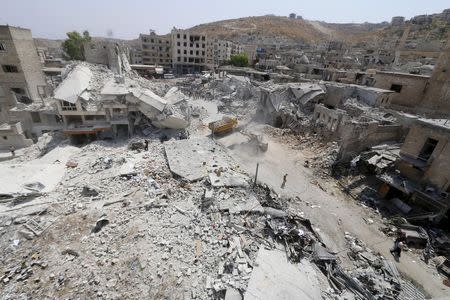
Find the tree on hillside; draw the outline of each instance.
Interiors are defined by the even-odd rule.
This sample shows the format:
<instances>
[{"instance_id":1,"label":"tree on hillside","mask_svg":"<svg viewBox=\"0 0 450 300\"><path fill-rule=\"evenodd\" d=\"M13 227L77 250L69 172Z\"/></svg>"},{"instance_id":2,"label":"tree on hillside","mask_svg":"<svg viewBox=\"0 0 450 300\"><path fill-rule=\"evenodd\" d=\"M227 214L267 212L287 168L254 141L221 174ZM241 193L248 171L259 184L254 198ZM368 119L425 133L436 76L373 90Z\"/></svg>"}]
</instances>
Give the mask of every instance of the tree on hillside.
<instances>
[{"instance_id":1,"label":"tree on hillside","mask_svg":"<svg viewBox=\"0 0 450 300\"><path fill-rule=\"evenodd\" d=\"M248 66L248 58L246 54L244 53L240 53L242 54L239 54L231 56L230 61L231 64L235 66L241 67L245 67Z\"/></svg>"},{"instance_id":2,"label":"tree on hillside","mask_svg":"<svg viewBox=\"0 0 450 300\"><path fill-rule=\"evenodd\" d=\"M91 40L89 33L86 29L82 35L76 31L68 32L67 35L68 38L63 42L62 46L65 53L65 59L76 60L85 60L84 53L84 49L83 44Z\"/></svg>"}]
</instances>

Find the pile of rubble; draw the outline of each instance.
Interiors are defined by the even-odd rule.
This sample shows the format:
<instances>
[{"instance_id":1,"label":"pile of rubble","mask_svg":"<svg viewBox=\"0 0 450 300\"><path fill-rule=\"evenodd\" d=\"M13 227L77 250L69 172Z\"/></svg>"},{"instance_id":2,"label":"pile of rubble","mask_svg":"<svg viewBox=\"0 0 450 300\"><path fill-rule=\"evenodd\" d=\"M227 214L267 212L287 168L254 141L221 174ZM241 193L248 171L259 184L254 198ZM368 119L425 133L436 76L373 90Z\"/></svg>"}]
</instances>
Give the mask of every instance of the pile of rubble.
<instances>
[{"instance_id":1,"label":"pile of rubble","mask_svg":"<svg viewBox=\"0 0 450 300\"><path fill-rule=\"evenodd\" d=\"M5 250L2 259L2 298L35 297L71 297L75 296L111 298L165 297L197 299L235 297L240 300L244 294L251 299L256 290L260 290L261 277L272 276L263 264L274 264L287 270L292 263L305 265L318 281L295 282L292 293L307 289L321 297L330 291L327 281L310 262L323 267L325 246L307 219L288 210L287 202L265 186L253 186L252 180L241 170L221 147L210 139L196 138L163 142L156 138L149 140L147 151L138 139L128 143L99 141L88 144L69 157L61 158L67 172L54 189L30 201L16 205L6 203L2 205L0 243ZM330 253L325 256L332 261L334 270L338 267L334 255ZM276 281L280 286L272 290L281 292L286 288L281 281ZM376 288L379 294L385 293L386 282ZM299 269L292 269L294 276L305 276ZM184 158L182 153L190 153L190 159ZM58 147L47 154L50 158ZM285 252L288 259L278 255ZM357 295L358 290L350 290Z\"/></svg>"}]
</instances>

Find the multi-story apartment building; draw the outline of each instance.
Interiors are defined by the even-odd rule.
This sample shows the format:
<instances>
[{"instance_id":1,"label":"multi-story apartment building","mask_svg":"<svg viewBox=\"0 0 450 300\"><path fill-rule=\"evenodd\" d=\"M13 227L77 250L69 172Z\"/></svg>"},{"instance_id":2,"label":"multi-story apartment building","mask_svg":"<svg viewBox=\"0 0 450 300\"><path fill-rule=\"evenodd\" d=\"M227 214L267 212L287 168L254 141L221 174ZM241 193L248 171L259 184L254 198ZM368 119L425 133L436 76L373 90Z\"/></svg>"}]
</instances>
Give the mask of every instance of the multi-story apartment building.
<instances>
[{"instance_id":1,"label":"multi-story apartment building","mask_svg":"<svg viewBox=\"0 0 450 300\"><path fill-rule=\"evenodd\" d=\"M0 123L12 121L10 111L14 107L19 103L30 104L34 102L42 102L42 98L46 95L46 83L44 74L42 71L42 65L35 46L30 30L6 25L0 26Z\"/></svg>"},{"instance_id":2,"label":"multi-story apartment building","mask_svg":"<svg viewBox=\"0 0 450 300\"><path fill-rule=\"evenodd\" d=\"M216 39L214 42L213 47L213 53L214 63L215 65L219 65L223 64L227 61L230 60L231 56L245 52L244 51L244 49L242 45L225 40Z\"/></svg>"},{"instance_id":3,"label":"multi-story apartment building","mask_svg":"<svg viewBox=\"0 0 450 300\"><path fill-rule=\"evenodd\" d=\"M38 136L46 131L52 130L57 126L58 120L53 112L45 104L43 99L50 95L51 90L47 84L42 68L43 67L32 37L31 31L27 29L5 25L0 26L0 125L1 129L0 149L7 149L10 145L17 148L28 146L31 138Z\"/></svg>"},{"instance_id":4,"label":"multi-story apartment building","mask_svg":"<svg viewBox=\"0 0 450 300\"><path fill-rule=\"evenodd\" d=\"M174 28L171 33L172 45L172 61L174 72L183 74L190 73L197 73L212 68L214 63L213 58L212 41L208 41L207 35Z\"/></svg>"},{"instance_id":5,"label":"multi-story apartment building","mask_svg":"<svg viewBox=\"0 0 450 300\"><path fill-rule=\"evenodd\" d=\"M214 64L217 65L221 65L228 60L230 60L232 53L232 42L231 42L224 40L215 40L214 43Z\"/></svg>"},{"instance_id":6,"label":"multi-story apartment building","mask_svg":"<svg viewBox=\"0 0 450 300\"><path fill-rule=\"evenodd\" d=\"M130 63L132 64L136 64L140 65L143 64L142 51L140 47L138 48L131 48L130 51Z\"/></svg>"},{"instance_id":7,"label":"multi-story apartment building","mask_svg":"<svg viewBox=\"0 0 450 300\"><path fill-rule=\"evenodd\" d=\"M172 68L172 46L171 35L158 35L153 31L148 34L140 34L139 38L141 49L142 64L151 65L159 65L168 68Z\"/></svg>"}]
</instances>

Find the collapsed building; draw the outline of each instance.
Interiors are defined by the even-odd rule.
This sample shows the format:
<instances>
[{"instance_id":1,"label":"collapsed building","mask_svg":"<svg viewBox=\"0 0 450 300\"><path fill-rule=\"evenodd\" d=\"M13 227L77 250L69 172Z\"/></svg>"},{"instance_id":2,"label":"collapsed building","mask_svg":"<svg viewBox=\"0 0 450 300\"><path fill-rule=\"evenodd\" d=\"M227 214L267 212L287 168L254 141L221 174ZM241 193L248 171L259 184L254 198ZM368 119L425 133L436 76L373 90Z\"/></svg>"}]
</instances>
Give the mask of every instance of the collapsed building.
<instances>
[{"instance_id":1,"label":"collapsed building","mask_svg":"<svg viewBox=\"0 0 450 300\"><path fill-rule=\"evenodd\" d=\"M164 97L160 97L147 88L142 87L139 83L126 75L116 75L104 67L97 65L79 64L74 66L62 83L56 88L54 97L58 112L61 116L64 124L63 131L66 135L74 136L105 135L116 137L121 131L126 137L132 134L136 125L145 124L159 127L181 129L189 125L187 108L180 108L185 99L181 93L175 89L170 90Z\"/></svg>"},{"instance_id":2,"label":"collapsed building","mask_svg":"<svg viewBox=\"0 0 450 300\"><path fill-rule=\"evenodd\" d=\"M289 128L297 132L305 132L309 130L319 133L326 139L339 141L340 149L338 160L347 160L369 147L387 141L398 141L404 134L401 126L397 123L393 114L383 110L382 107L389 104L392 95L391 91L361 86L326 82L318 83L306 83L279 85L268 88L262 88L262 94L260 102L260 113L266 121L276 127Z\"/></svg>"},{"instance_id":3,"label":"collapsed building","mask_svg":"<svg viewBox=\"0 0 450 300\"><path fill-rule=\"evenodd\" d=\"M448 217L450 204L449 199L450 185L449 181L450 151L448 144L450 137L450 121L448 120L418 118L414 120L413 124L407 135L405 140L400 149L395 165L378 175L378 179L382 182L379 188L379 192L383 197L392 201L393 205L405 215L407 219L415 221L429 221L437 223Z\"/></svg>"}]
</instances>

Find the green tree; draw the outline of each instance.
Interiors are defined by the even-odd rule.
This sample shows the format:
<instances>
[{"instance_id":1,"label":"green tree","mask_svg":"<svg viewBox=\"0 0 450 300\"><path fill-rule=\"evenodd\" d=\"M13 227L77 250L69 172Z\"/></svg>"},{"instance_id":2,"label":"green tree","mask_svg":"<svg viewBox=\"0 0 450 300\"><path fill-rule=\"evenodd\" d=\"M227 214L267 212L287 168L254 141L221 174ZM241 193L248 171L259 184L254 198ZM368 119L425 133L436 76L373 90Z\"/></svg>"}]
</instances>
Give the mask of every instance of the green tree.
<instances>
[{"instance_id":1,"label":"green tree","mask_svg":"<svg viewBox=\"0 0 450 300\"><path fill-rule=\"evenodd\" d=\"M239 54L231 56L230 61L231 64L235 66L241 67L245 67L248 66L248 58L246 54L244 53L240 53L242 54Z\"/></svg>"},{"instance_id":2,"label":"green tree","mask_svg":"<svg viewBox=\"0 0 450 300\"><path fill-rule=\"evenodd\" d=\"M76 31L68 32L67 35L68 38L62 44L66 59L75 60L85 60L84 53L84 49L83 44L92 40L88 32L89 31L85 30L82 35Z\"/></svg>"}]
</instances>

